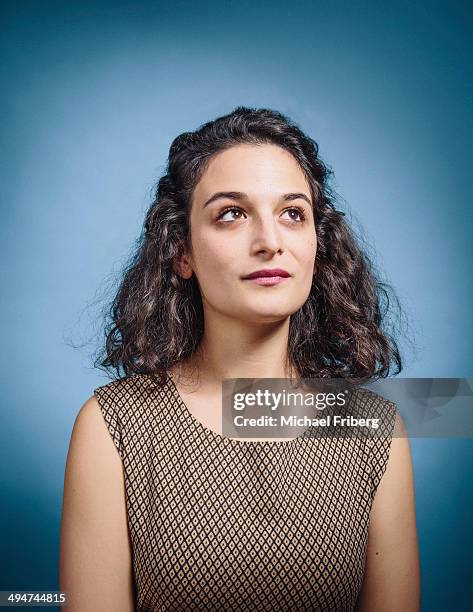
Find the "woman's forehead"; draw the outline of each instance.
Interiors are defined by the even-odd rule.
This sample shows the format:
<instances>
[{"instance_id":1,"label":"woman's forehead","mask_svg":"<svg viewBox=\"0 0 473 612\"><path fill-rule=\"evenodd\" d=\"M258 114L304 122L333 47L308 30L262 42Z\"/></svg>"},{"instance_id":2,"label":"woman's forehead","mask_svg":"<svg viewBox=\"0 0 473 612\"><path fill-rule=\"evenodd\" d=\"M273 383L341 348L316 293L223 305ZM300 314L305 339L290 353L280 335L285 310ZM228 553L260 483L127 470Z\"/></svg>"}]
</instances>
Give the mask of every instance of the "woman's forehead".
<instances>
[{"instance_id":1,"label":"woman's forehead","mask_svg":"<svg viewBox=\"0 0 473 612\"><path fill-rule=\"evenodd\" d=\"M253 145L249 144L239 144L217 154L209 163L194 191L194 201L205 201L217 191L233 191L244 192L250 197L255 197L295 191L305 192L310 198L310 189L304 173L295 158L289 152L274 144Z\"/></svg>"}]
</instances>

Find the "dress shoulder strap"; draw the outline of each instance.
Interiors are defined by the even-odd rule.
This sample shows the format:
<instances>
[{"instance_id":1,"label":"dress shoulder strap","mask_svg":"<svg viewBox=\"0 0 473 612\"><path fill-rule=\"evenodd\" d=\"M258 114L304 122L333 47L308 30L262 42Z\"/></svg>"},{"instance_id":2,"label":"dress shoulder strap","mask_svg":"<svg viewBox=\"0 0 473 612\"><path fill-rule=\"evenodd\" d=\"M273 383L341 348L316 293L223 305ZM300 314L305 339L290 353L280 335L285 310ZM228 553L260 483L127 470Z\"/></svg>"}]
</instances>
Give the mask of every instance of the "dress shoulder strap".
<instances>
[{"instance_id":1,"label":"dress shoulder strap","mask_svg":"<svg viewBox=\"0 0 473 612\"><path fill-rule=\"evenodd\" d=\"M364 405L363 413L367 416L378 420L378 427L368 431L366 448L368 455L368 464L370 472L371 492L371 498L374 499L375 494L381 480L386 470L390 454L396 421L399 413L395 404L369 389L361 388L362 405Z\"/></svg>"},{"instance_id":2,"label":"dress shoulder strap","mask_svg":"<svg viewBox=\"0 0 473 612\"><path fill-rule=\"evenodd\" d=\"M138 440L141 436L144 440L150 434L156 415L161 409L164 399L169 392L168 385L159 388L153 379L147 375L132 375L121 379L117 379L94 389L94 394L97 400L106 425L119 454L123 461L133 440Z\"/></svg>"}]
</instances>

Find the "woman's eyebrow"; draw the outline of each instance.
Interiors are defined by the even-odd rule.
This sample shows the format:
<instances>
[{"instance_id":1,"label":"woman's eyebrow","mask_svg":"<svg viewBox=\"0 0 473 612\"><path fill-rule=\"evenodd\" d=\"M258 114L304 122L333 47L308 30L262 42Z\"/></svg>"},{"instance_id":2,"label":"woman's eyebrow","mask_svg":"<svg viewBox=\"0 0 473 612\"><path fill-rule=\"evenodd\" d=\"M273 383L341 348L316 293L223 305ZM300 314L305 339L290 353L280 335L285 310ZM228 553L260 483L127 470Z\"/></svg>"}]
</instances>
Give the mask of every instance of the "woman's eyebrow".
<instances>
[{"instance_id":1,"label":"woman's eyebrow","mask_svg":"<svg viewBox=\"0 0 473 612\"><path fill-rule=\"evenodd\" d=\"M243 201L249 199L248 195L242 192L230 191L221 191L214 194L204 203L203 208L218 199L224 198L228 199L232 199L238 201ZM294 193L288 193L281 196L281 200L288 201L292 201L298 199L304 199L311 207L312 205L311 199L307 195L303 193L296 192Z\"/></svg>"}]
</instances>

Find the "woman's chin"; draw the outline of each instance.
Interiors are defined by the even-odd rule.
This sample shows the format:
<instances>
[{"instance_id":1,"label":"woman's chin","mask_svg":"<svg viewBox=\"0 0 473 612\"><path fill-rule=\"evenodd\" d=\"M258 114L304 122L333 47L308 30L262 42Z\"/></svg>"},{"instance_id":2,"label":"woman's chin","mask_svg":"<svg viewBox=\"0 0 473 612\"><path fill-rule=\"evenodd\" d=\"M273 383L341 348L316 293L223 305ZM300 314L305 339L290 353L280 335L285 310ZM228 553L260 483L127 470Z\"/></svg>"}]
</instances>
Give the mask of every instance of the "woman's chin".
<instances>
[{"instance_id":1,"label":"woman's chin","mask_svg":"<svg viewBox=\"0 0 473 612\"><path fill-rule=\"evenodd\" d=\"M268 299L246 304L248 305L242 307L242 312L247 313L252 317L262 321L275 321L287 318L300 309L301 305L298 301L296 304L292 298L291 300L277 299L269 300Z\"/></svg>"},{"instance_id":2,"label":"woman's chin","mask_svg":"<svg viewBox=\"0 0 473 612\"><path fill-rule=\"evenodd\" d=\"M242 322L246 322L249 324L259 324L283 322L292 314L292 311L288 309L255 309L251 311L247 311L239 317Z\"/></svg>"}]
</instances>

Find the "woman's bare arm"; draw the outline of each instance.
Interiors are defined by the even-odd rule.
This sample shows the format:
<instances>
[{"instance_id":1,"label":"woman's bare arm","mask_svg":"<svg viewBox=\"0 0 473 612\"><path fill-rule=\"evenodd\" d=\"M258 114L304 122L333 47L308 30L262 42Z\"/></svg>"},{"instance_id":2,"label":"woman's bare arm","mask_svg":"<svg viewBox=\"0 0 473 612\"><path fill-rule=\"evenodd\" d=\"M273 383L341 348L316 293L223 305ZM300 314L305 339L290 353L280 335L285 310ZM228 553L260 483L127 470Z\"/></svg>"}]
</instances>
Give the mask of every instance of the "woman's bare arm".
<instances>
[{"instance_id":1,"label":"woman's bare arm","mask_svg":"<svg viewBox=\"0 0 473 612\"><path fill-rule=\"evenodd\" d=\"M368 541L367 562L362 590L356 608L356 612L418 612L420 604L420 574L415 509L414 484L410 447L403 420L398 413L387 467L376 492L371 511Z\"/></svg>"},{"instance_id":2,"label":"woman's bare arm","mask_svg":"<svg viewBox=\"0 0 473 612\"><path fill-rule=\"evenodd\" d=\"M83 405L76 418L71 437L66 466L61 526L59 580L61 590L65 592L68 599L67 612L95 612L99 610L106 612L130 612L134 611L131 551L128 533L123 470L122 462L105 423L97 401L94 395Z\"/></svg>"}]
</instances>

